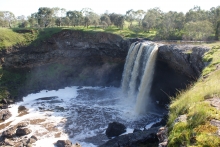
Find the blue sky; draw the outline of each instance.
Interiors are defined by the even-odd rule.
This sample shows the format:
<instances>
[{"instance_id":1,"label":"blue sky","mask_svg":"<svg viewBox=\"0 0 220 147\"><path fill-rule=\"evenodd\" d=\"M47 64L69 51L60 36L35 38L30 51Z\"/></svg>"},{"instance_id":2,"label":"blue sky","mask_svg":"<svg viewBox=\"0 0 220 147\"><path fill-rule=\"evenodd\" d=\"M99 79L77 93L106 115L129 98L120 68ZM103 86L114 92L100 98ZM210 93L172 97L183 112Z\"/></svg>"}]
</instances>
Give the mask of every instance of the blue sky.
<instances>
[{"instance_id":1,"label":"blue sky","mask_svg":"<svg viewBox=\"0 0 220 147\"><path fill-rule=\"evenodd\" d=\"M90 8L95 12L99 14L103 14L107 9L109 13L115 12L116 13L125 14L127 10L131 9L136 10L141 9L146 11L151 8L158 7L164 12L168 12L169 10L173 11L182 12L186 12L190 9L197 5L198 6L199 6L203 9L208 10L212 7L220 6L220 2L217 0L207 0L209 1L201 0L180 0L182 1L174 0L0 0L0 11L10 11L16 15L17 16L23 15L27 16L33 14L31 13L37 12L39 7L51 7L49 8L55 7L64 8L67 10L80 10L83 8Z\"/></svg>"}]
</instances>

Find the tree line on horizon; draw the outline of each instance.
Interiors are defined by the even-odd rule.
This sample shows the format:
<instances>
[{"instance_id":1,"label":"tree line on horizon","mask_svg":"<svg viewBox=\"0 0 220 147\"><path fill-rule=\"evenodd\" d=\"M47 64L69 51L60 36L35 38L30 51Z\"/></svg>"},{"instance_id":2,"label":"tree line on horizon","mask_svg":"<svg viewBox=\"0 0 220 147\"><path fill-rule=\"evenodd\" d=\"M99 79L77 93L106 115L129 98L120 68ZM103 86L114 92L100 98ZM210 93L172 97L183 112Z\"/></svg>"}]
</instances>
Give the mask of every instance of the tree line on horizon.
<instances>
[{"instance_id":1,"label":"tree line on horizon","mask_svg":"<svg viewBox=\"0 0 220 147\"><path fill-rule=\"evenodd\" d=\"M16 18L12 12L6 11L0 11L0 27L7 27L11 28L17 26L21 28L30 27L57 27L66 26L70 27L83 26L87 28L92 25L95 28L100 27L105 29L113 25L122 30L124 29L125 22L129 22L128 29L133 31L137 33L140 32L144 32L148 33L151 31L156 31L156 35L158 39L169 39L174 40L178 39L191 40L219 40L220 30L220 6L213 7L209 10L203 10L198 6L194 7L185 13L173 11L165 12L162 11L158 8L152 8L147 11L141 10L134 11L133 9L126 11L125 15L113 13L106 13L99 15L93 11L89 8L84 8L80 11L72 10L74 11L67 11L63 8L57 8L40 7L37 12L32 14L26 18L23 15Z\"/></svg>"}]
</instances>

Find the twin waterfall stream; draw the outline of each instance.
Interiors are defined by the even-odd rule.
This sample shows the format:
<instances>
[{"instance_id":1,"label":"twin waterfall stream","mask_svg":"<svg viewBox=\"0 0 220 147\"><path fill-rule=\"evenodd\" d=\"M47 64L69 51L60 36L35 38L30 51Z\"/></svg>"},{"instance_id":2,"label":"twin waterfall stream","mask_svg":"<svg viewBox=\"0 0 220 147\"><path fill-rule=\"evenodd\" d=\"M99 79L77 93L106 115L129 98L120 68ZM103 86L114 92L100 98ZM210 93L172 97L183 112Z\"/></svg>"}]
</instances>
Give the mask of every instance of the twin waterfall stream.
<instances>
[{"instance_id":1,"label":"twin waterfall stream","mask_svg":"<svg viewBox=\"0 0 220 147\"><path fill-rule=\"evenodd\" d=\"M149 106L149 95L154 72L155 61L157 56L158 47L155 43L149 42L147 42L137 43L136 42L131 45L127 55L122 78L122 85L121 85L123 93L125 94L125 96L129 98L129 100L135 101L136 98L135 110L135 114L142 114L146 112Z\"/></svg>"}]
</instances>

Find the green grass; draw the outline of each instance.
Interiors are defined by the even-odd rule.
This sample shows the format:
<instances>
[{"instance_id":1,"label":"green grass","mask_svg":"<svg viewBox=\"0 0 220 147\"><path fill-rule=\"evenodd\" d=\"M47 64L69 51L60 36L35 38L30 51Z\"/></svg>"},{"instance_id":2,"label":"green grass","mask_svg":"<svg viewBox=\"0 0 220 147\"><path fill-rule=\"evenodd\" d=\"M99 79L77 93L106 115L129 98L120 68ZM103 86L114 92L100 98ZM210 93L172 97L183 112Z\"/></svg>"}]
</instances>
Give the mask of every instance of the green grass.
<instances>
[{"instance_id":1,"label":"green grass","mask_svg":"<svg viewBox=\"0 0 220 147\"><path fill-rule=\"evenodd\" d=\"M172 147L183 145L188 146L207 146L215 147L220 146L220 138L216 134L217 128L209 124L210 119L215 119L220 120L220 111L211 106L208 102L205 101L206 99L216 97L220 97L220 70L216 70L216 64L220 62L220 46L218 47L215 45L209 52L205 54L203 60L209 62L209 64L203 71L203 75L207 75L206 78L201 77L197 82L189 86L188 90L180 92L175 98L171 98L172 102L169 109L170 109L168 122L169 134L169 146ZM180 122L180 123L173 124L174 120L181 115L187 115L187 123Z\"/></svg>"},{"instance_id":2,"label":"green grass","mask_svg":"<svg viewBox=\"0 0 220 147\"><path fill-rule=\"evenodd\" d=\"M16 45L23 44L23 43L25 40L25 38L21 35L17 33L10 29L0 28L0 50L2 50L2 49Z\"/></svg>"},{"instance_id":3,"label":"green grass","mask_svg":"<svg viewBox=\"0 0 220 147\"><path fill-rule=\"evenodd\" d=\"M43 41L51 37L52 35L61 31L64 29L73 30L79 30L87 32L105 32L119 35L126 39L127 38L147 38L152 39L156 36L156 31L145 32L141 31L139 27L137 26L137 22L133 23L133 27L129 29L128 26L129 25L126 21L124 29L120 29L115 26L110 26L104 29L100 26L98 27L90 26L87 28L83 26L69 27L64 27L44 28L21 28L23 29L17 28L10 29L4 28L0 28L0 50L10 47L18 45L19 46L38 45Z\"/></svg>"}]
</instances>

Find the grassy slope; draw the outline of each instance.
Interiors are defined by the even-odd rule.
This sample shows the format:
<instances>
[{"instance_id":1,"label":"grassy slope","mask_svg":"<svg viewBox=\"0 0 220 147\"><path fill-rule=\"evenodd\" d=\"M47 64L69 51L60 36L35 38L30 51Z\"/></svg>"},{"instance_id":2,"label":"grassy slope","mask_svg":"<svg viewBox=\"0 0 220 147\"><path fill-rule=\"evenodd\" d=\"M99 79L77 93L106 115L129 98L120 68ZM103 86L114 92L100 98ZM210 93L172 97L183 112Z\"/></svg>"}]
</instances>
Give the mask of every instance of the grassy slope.
<instances>
[{"instance_id":1,"label":"grassy slope","mask_svg":"<svg viewBox=\"0 0 220 147\"><path fill-rule=\"evenodd\" d=\"M216 97L220 97L220 70L216 70L216 65L220 63L220 42L208 46L216 45L206 54L205 53L204 60L210 64L203 70L203 75L197 82L192 85L190 85L188 90L179 93L179 94L176 98L172 98L172 102L170 106L170 110L168 123L169 133L169 146L174 147L182 145L189 146L200 146L215 147L220 146L220 137L216 135L217 127L210 125L210 120L215 119L220 120L220 111L219 111L213 107L207 102L204 100ZM181 115L187 115L187 122L181 122L173 124L174 120Z\"/></svg>"}]
</instances>

